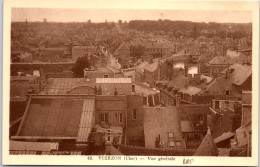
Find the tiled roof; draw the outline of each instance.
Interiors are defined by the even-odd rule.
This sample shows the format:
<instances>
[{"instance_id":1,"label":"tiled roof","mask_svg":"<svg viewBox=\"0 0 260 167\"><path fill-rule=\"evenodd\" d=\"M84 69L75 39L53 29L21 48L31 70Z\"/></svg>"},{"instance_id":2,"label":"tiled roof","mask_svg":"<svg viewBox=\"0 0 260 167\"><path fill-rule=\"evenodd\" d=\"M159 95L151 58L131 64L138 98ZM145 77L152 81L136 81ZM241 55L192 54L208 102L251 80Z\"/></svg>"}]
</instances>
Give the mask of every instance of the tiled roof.
<instances>
[{"instance_id":1,"label":"tiled roof","mask_svg":"<svg viewBox=\"0 0 260 167\"><path fill-rule=\"evenodd\" d=\"M241 85L246 81L246 79L252 75L252 66L250 65L244 65L236 63L234 64L228 68L234 72L231 73L233 80L233 84L240 86ZM224 74L225 74L227 70L227 69L222 72Z\"/></svg>"},{"instance_id":2,"label":"tiled roof","mask_svg":"<svg viewBox=\"0 0 260 167\"><path fill-rule=\"evenodd\" d=\"M32 97L32 99L29 104L29 108L26 115L24 117L24 123L20 124L21 131L16 135L20 136L49 137L79 137L83 140L87 140L90 130L93 126L94 117L92 116L94 111L94 99L90 97L86 98L76 97L59 97L47 96L45 97L40 97L36 98Z\"/></svg>"},{"instance_id":3,"label":"tiled roof","mask_svg":"<svg viewBox=\"0 0 260 167\"><path fill-rule=\"evenodd\" d=\"M94 80L90 80L90 82L87 82L85 78L51 78L47 80L47 85L45 89L46 94L50 94L54 95L59 94L67 94L68 91L76 87L85 86L90 86L94 88L95 82Z\"/></svg>"},{"instance_id":4,"label":"tiled roof","mask_svg":"<svg viewBox=\"0 0 260 167\"><path fill-rule=\"evenodd\" d=\"M204 53L198 58L198 62L202 62L206 63L210 61L213 57L214 56L212 56L208 53Z\"/></svg>"},{"instance_id":5,"label":"tiled roof","mask_svg":"<svg viewBox=\"0 0 260 167\"><path fill-rule=\"evenodd\" d=\"M218 95L223 94L225 90L230 89L231 89L232 85L232 79L228 79L225 77L220 77L216 78L209 83L205 89L200 92L200 93L204 93Z\"/></svg>"},{"instance_id":6,"label":"tiled roof","mask_svg":"<svg viewBox=\"0 0 260 167\"><path fill-rule=\"evenodd\" d=\"M233 57L232 59L227 57L222 56L218 56L214 58L208 62L208 64L213 65L225 65L232 64L236 62L236 61Z\"/></svg>"},{"instance_id":7,"label":"tiled roof","mask_svg":"<svg viewBox=\"0 0 260 167\"><path fill-rule=\"evenodd\" d=\"M135 89L136 93L139 93L145 95L152 95L160 93L159 92L151 88L143 86L139 84L135 84Z\"/></svg>"},{"instance_id":8,"label":"tiled roof","mask_svg":"<svg viewBox=\"0 0 260 167\"><path fill-rule=\"evenodd\" d=\"M173 88L178 90L184 87L185 85L188 81L188 77L187 77L183 75L178 75L174 77L173 76L172 80L171 80L169 85L167 86L169 87L173 87Z\"/></svg>"}]
</instances>

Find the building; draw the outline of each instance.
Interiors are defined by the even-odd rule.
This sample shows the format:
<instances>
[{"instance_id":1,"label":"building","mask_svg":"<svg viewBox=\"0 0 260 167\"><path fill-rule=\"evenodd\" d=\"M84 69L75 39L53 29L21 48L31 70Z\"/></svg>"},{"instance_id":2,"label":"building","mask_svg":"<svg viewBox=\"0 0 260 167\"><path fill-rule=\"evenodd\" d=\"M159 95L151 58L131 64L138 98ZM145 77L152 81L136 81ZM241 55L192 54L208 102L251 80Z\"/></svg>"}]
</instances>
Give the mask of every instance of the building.
<instances>
[{"instance_id":1,"label":"building","mask_svg":"<svg viewBox=\"0 0 260 167\"><path fill-rule=\"evenodd\" d=\"M117 49L114 54L118 57L118 62L123 66L127 66L129 62L130 58L130 48L126 45L128 44L122 43Z\"/></svg>"},{"instance_id":2,"label":"building","mask_svg":"<svg viewBox=\"0 0 260 167\"><path fill-rule=\"evenodd\" d=\"M106 66L106 67L90 68L91 69L85 68L84 71L84 78L92 79L97 78L121 78L124 76L121 73L121 71L113 68L111 67Z\"/></svg>"},{"instance_id":3,"label":"building","mask_svg":"<svg viewBox=\"0 0 260 167\"><path fill-rule=\"evenodd\" d=\"M97 48L96 46L73 46L72 49L72 60L76 61L79 57L87 56L90 57L88 56L92 55L96 52Z\"/></svg>"},{"instance_id":4,"label":"building","mask_svg":"<svg viewBox=\"0 0 260 167\"><path fill-rule=\"evenodd\" d=\"M207 105L180 105L180 118L181 130L183 137L185 141L186 148L193 149L198 147L201 143L207 131L208 121L207 123L207 118L210 113L209 106Z\"/></svg>"},{"instance_id":5,"label":"building","mask_svg":"<svg viewBox=\"0 0 260 167\"><path fill-rule=\"evenodd\" d=\"M157 106L159 107L145 107L143 108L144 112L144 131L145 147L152 148L185 148L185 143L182 137L181 129L179 112L177 107L171 106L161 107Z\"/></svg>"},{"instance_id":6,"label":"building","mask_svg":"<svg viewBox=\"0 0 260 167\"><path fill-rule=\"evenodd\" d=\"M152 88L153 86L154 88L156 81L160 80L159 69L159 62L160 61L156 60L152 62L149 63L151 64L146 65L144 69L144 78L145 82L149 84Z\"/></svg>"},{"instance_id":7,"label":"building","mask_svg":"<svg viewBox=\"0 0 260 167\"><path fill-rule=\"evenodd\" d=\"M149 64L147 61L145 61L135 67L135 80L138 82L143 82L144 80L144 70L145 66Z\"/></svg>"}]
</instances>

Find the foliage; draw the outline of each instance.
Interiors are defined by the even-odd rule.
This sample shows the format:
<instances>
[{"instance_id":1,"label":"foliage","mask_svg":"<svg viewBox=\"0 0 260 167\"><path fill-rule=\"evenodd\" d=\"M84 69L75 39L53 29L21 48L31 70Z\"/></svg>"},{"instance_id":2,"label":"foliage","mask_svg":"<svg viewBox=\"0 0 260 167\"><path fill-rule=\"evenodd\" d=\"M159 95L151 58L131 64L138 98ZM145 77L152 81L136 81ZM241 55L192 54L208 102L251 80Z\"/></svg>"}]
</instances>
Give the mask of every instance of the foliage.
<instances>
[{"instance_id":1,"label":"foliage","mask_svg":"<svg viewBox=\"0 0 260 167\"><path fill-rule=\"evenodd\" d=\"M86 56L82 56L84 57L79 57L76 62L72 68L72 72L73 72L75 77L83 77L84 75L84 68L90 68L90 64L88 60L88 57Z\"/></svg>"}]
</instances>

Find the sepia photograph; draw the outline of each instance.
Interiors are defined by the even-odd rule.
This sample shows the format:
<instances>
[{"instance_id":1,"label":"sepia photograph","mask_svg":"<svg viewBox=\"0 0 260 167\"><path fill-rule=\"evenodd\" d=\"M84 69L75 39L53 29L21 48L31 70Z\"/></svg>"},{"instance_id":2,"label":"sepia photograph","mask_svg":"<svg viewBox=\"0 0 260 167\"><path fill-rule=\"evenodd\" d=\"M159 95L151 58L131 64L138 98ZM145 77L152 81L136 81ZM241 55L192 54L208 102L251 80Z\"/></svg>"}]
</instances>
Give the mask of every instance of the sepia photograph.
<instances>
[{"instance_id":1,"label":"sepia photograph","mask_svg":"<svg viewBox=\"0 0 260 167\"><path fill-rule=\"evenodd\" d=\"M28 0L23 3L9 3L4 8L10 12L5 22L8 43L4 46L5 53L2 59L8 73L3 74L6 82L5 109L3 116L5 142L8 160L4 161L13 164L20 163L22 159L15 161L16 158L35 157L35 161L23 159L25 164L36 164L39 157L38 164L60 164L65 157L71 160L69 164L110 164L135 164L200 165L205 157L208 165L231 165L236 158L245 161L252 161L246 165L257 164L258 150L258 46L259 36L254 37L255 30L254 26L259 26L258 2L189 2L193 8L185 8L188 2L182 3L175 1L181 7L163 8L164 2L156 9L156 2L151 2L151 8L143 8L136 1L138 8L128 7L116 1L110 5L115 7L105 7L106 3L92 7L89 0L82 8L80 1L74 7L57 3L53 6L29 5ZM43 162L46 157L51 158L53 162ZM254 3L258 7L253 9ZM75 162L78 157L81 161Z\"/></svg>"}]
</instances>

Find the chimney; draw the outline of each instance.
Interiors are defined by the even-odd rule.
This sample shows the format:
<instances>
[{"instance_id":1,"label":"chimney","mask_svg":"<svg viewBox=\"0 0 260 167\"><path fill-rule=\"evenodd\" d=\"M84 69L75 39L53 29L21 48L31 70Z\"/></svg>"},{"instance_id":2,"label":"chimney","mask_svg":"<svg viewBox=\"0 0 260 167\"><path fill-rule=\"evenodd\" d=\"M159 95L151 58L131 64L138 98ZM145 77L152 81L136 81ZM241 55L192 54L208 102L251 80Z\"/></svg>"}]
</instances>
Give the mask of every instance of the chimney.
<instances>
[{"instance_id":1,"label":"chimney","mask_svg":"<svg viewBox=\"0 0 260 167\"><path fill-rule=\"evenodd\" d=\"M97 92L97 87L95 85L94 90L94 94L96 95L98 91Z\"/></svg>"},{"instance_id":2,"label":"chimney","mask_svg":"<svg viewBox=\"0 0 260 167\"><path fill-rule=\"evenodd\" d=\"M98 95L102 95L102 89L100 85L99 86L98 91Z\"/></svg>"},{"instance_id":3,"label":"chimney","mask_svg":"<svg viewBox=\"0 0 260 167\"><path fill-rule=\"evenodd\" d=\"M135 92L135 85L132 85L132 92Z\"/></svg>"},{"instance_id":4,"label":"chimney","mask_svg":"<svg viewBox=\"0 0 260 167\"><path fill-rule=\"evenodd\" d=\"M207 84L207 80L208 79L204 78L200 81L202 81L201 85L201 89L204 90L206 88Z\"/></svg>"},{"instance_id":5,"label":"chimney","mask_svg":"<svg viewBox=\"0 0 260 167\"><path fill-rule=\"evenodd\" d=\"M171 62L167 62L167 68L168 74L168 78L170 81L173 76L173 61L169 61Z\"/></svg>"},{"instance_id":6,"label":"chimney","mask_svg":"<svg viewBox=\"0 0 260 167\"><path fill-rule=\"evenodd\" d=\"M231 70L229 69L227 70L226 71L226 78L229 79L230 79L231 75Z\"/></svg>"},{"instance_id":7,"label":"chimney","mask_svg":"<svg viewBox=\"0 0 260 167\"><path fill-rule=\"evenodd\" d=\"M115 96L118 95L117 87L116 89L115 87L114 94Z\"/></svg>"},{"instance_id":8,"label":"chimney","mask_svg":"<svg viewBox=\"0 0 260 167\"><path fill-rule=\"evenodd\" d=\"M186 77L188 74L188 66L186 65L184 65L185 75Z\"/></svg>"},{"instance_id":9,"label":"chimney","mask_svg":"<svg viewBox=\"0 0 260 167\"><path fill-rule=\"evenodd\" d=\"M194 74L194 79L196 83L200 83L201 81L200 74Z\"/></svg>"}]
</instances>

